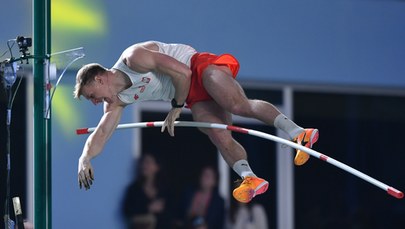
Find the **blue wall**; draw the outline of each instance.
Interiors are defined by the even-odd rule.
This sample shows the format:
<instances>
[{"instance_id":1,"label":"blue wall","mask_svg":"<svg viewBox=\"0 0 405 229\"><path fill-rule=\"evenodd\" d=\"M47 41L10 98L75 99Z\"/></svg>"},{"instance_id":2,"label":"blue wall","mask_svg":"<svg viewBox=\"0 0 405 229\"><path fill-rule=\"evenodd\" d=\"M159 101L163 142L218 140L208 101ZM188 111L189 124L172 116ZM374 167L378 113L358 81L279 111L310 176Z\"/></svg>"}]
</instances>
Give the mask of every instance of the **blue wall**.
<instances>
[{"instance_id":1,"label":"blue wall","mask_svg":"<svg viewBox=\"0 0 405 229\"><path fill-rule=\"evenodd\" d=\"M153 39L169 42L182 42L191 44L201 51L228 52L235 54L241 62L240 80L287 82L313 84L328 84L387 87L405 87L405 1L361 0L308 0L304 1L296 0L277 1L263 0L249 2L245 1L218 1L214 0L200 1L169 1L145 0L143 1L106 1L107 6L108 28L110 35L104 47L98 47L102 55L88 56L91 60L104 62L108 67L113 63L122 49L134 42ZM78 44L90 42L82 40ZM123 11L122 6L130 10Z\"/></svg>"},{"instance_id":2,"label":"blue wall","mask_svg":"<svg viewBox=\"0 0 405 229\"><path fill-rule=\"evenodd\" d=\"M94 30L75 29L68 22L79 24L67 16L64 23L59 23L60 19L53 19L54 23L52 34L54 38L52 42L54 51L82 46L86 47L87 61L96 62L111 66L123 49L133 43L146 40L159 40L167 42L179 42L191 44L201 51L209 51L217 53L228 52L235 54L241 62L240 79L244 80L317 84L324 84L405 88L405 2L400 0L290 0L278 1L270 0L244 1L240 0L230 1L207 0L203 1L184 1L178 0L164 1L156 0L122 1L95 0L86 2L75 0L67 1L53 0L52 5L64 7L67 14L74 13L66 10L75 9L101 14L102 18L96 26L104 29ZM26 35L30 33L31 13L31 1L13 1L8 3L7 10L2 11L0 23L2 30L0 34L0 51L6 49L5 41L18 35ZM72 4L72 8L67 8L59 3Z\"/></svg>"}]
</instances>

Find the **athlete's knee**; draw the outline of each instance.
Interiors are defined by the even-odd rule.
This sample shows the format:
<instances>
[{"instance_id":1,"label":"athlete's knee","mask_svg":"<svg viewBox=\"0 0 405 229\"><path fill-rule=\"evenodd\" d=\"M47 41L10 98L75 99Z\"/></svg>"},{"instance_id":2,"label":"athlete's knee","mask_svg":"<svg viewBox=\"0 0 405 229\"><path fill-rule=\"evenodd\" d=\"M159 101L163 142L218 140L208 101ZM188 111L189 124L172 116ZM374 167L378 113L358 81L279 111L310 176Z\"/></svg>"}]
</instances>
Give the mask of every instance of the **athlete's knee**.
<instances>
[{"instance_id":1,"label":"athlete's knee","mask_svg":"<svg viewBox=\"0 0 405 229\"><path fill-rule=\"evenodd\" d=\"M205 76L215 76L215 77L228 75L231 76L232 76L232 71L231 73L230 69L225 66L212 65L208 65L206 69L204 69L203 76L205 79Z\"/></svg>"}]
</instances>

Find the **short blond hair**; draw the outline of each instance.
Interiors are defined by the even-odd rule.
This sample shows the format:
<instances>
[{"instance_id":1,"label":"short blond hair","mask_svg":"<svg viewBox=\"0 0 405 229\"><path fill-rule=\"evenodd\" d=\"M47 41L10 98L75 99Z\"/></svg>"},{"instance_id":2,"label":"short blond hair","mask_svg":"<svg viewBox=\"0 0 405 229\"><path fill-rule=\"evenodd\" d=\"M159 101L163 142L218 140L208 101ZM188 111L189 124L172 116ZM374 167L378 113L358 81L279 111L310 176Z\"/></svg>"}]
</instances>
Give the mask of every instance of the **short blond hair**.
<instances>
[{"instance_id":1,"label":"short blond hair","mask_svg":"<svg viewBox=\"0 0 405 229\"><path fill-rule=\"evenodd\" d=\"M94 77L98 75L104 74L107 70L106 68L101 65L97 63L93 63L85 65L84 66L80 68L76 76L76 82L73 94L75 99L79 99L82 95L82 90L84 86L94 81Z\"/></svg>"}]
</instances>

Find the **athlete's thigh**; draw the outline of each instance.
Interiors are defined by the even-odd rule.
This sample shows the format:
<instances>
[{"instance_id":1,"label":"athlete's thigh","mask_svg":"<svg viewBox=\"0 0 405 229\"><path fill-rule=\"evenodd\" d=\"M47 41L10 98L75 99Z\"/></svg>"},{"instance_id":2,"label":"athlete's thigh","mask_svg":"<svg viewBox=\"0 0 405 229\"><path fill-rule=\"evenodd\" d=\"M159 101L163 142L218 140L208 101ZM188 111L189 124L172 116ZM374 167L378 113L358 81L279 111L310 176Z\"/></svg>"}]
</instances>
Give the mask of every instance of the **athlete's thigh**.
<instances>
[{"instance_id":1,"label":"athlete's thigh","mask_svg":"<svg viewBox=\"0 0 405 229\"><path fill-rule=\"evenodd\" d=\"M226 66L221 66L211 65L205 69L202 80L204 87L208 93L219 105L227 110L231 110L229 108L235 104L241 103L247 100L246 96L242 88L238 82L233 78L230 71Z\"/></svg>"},{"instance_id":2,"label":"athlete's thigh","mask_svg":"<svg viewBox=\"0 0 405 229\"><path fill-rule=\"evenodd\" d=\"M233 124L232 123L232 118L231 114L218 105L215 101L211 100L207 101L204 101L198 102L193 105L191 109L194 121L201 122L219 123L229 125ZM207 133L206 129L199 129L205 133Z\"/></svg>"}]
</instances>

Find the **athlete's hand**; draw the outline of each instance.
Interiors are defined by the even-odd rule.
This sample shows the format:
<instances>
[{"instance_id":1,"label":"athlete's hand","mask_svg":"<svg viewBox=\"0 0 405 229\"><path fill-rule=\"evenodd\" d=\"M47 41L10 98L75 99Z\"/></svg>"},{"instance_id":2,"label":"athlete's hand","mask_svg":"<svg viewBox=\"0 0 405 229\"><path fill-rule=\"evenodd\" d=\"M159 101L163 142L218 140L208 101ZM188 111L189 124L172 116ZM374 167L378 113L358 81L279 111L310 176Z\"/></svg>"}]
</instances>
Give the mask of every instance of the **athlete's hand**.
<instances>
[{"instance_id":1,"label":"athlete's hand","mask_svg":"<svg viewBox=\"0 0 405 229\"><path fill-rule=\"evenodd\" d=\"M79 159L78 168L78 180L80 189L84 186L85 190L90 189L90 187L92 184L94 180L94 172L92 166L90 162L90 158L87 157L82 155Z\"/></svg>"},{"instance_id":2,"label":"athlete's hand","mask_svg":"<svg viewBox=\"0 0 405 229\"><path fill-rule=\"evenodd\" d=\"M162 132L164 132L165 128L167 127L168 132L170 136L174 136L174 122L175 122L178 117L179 119L180 114L182 110L182 108L172 108L168 114L162 126L161 131Z\"/></svg>"}]
</instances>

